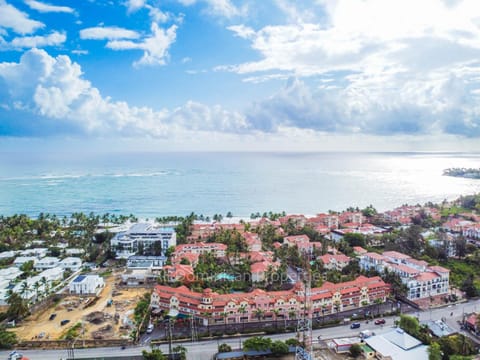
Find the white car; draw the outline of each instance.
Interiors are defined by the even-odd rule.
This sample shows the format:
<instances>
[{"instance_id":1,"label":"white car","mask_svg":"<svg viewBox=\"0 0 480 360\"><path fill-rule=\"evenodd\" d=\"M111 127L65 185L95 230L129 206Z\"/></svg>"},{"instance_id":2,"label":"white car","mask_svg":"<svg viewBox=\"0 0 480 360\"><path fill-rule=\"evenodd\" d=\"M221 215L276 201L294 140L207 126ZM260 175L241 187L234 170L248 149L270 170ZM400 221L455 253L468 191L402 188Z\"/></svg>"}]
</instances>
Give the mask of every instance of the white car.
<instances>
[{"instance_id":1,"label":"white car","mask_svg":"<svg viewBox=\"0 0 480 360\"><path fill-rule=\"evenodd\" d=\"M148 334L152 333L154 329L154 325L153 324L149 324L147 328L146 333Z\"/></svg>"}]
</instances>

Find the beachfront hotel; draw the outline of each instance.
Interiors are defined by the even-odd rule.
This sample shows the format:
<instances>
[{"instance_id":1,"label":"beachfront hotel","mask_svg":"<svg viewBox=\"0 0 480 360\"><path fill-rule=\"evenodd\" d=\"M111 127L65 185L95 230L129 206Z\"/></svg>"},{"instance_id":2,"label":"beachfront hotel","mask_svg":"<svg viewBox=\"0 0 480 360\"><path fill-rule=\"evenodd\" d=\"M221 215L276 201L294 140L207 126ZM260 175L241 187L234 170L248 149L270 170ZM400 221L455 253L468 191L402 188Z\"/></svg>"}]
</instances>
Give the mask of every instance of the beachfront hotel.
<instances>
[{"instance_id":1,"label":"beachfront hotel","mask_svg":"<svg viewBox=\"0 0 480 360\"><path fill-rule=\"evenodd\" d=\"M247 293L218 294L209 289L205 289L201 292L194 292L184 285L177 288L161 285L155 287L151 297L151 307L157 311L162 310L166 313L178 313L203 319L204 323L239 323L260 320L258 319L272 320L295 319L304 308L305 295L303 283L299 282L290 290L278 291L268 291L257 289ZM372 304L378 299L384 302L390 293L390 285L385 283L380 277L366 278L368 277L360 276L352 281L337 284L326 282L320 287L311 289L311 300L312 306L309 312L310 316L317 318L326 315L353 309Z\"/></svg>"},{"instance_id":2,"label":"beachfront hotel","mask_svg":"<svg viewBox=\"0 0 480 360\"><path fill-rule=\"evenodd\" d=\"M149 252L156 248L160 249L159 254L154 254L157 256L165 256L168 248L176 245L176 234L174 228L170 227L157 225L152 223L135 223L126 231L117 233L111 240L111 247L113 251L115 251L117 259L121 258L126 259L138 253L141 248L144 252Z\"/></svg>"}]
</instances>

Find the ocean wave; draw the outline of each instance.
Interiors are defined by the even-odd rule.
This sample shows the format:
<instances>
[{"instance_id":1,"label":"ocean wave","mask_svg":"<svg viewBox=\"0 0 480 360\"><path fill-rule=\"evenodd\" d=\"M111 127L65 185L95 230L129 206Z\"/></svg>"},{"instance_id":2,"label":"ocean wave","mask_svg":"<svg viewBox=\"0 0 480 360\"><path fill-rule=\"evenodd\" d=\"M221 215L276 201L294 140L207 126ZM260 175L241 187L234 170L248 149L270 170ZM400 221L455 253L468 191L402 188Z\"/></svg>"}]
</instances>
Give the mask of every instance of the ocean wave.
<instances>
[{"instance_id":1,"label":"ocean wave","mask_svg":"<svg viewBox=\"0 0 480 360\"><path fill-rule=\"evenodd\" d=\"M157 171L153 172L132 172L120 173L86 174L52 174L38 175L28 176L6 177L0 177L0 181L20 181L33 180L48 181L55 180L76 179L94 177L110 177L114 178L129 177L155 177L159 176L180 175L180 172L176 171Z\"/></svg>"}]
</instances>

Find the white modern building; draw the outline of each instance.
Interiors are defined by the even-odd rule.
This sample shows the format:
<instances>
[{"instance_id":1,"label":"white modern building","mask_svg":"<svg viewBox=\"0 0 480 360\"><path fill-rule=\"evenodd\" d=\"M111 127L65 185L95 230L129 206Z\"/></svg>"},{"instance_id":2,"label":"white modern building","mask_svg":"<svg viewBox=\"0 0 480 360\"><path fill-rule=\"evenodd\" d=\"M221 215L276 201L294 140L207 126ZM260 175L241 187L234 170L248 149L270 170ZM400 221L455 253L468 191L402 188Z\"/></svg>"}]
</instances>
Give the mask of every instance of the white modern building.
<instances>
[{"instance_id":1,"label":"white modern building","mask_svg":"<svg viewBox=\"0 0 480 360\"><path fill-rule=\"evenodd\" d=\"M34 266L35 270L39 271L42 270L53 268L58 266L61 260L55 257L43 257L45 258L38 259L35 261Z\"/></svg>"},{"instance_id":2,"label":"white modern building","mask_svg":"<svg viewBox=\"0 0 480 360\"><path fill-rule=\"evenodd\" d=\"M167 249L171 246L176 246L176 234L173 227L167 227L152 223L136 223L130 227L127 231L117 233L111 241L112 250L116 252L116 257L126 259L141 252L144 253L138 255L144 255L165 256Z\"/></svg>"},{"instance_id":3,"label":"white modern building","mask_svg":"<svg viewBox=\"0 0 480 360\"><path fill-rule=\"evenodd\" d=\"M79 275L69 283L69 291L71 294L82 295L98 295L101 291L105 285L103 278L98 275Z\"/></svg>"},{"instance_id":4,"label":"white modern building","mask_svg":"<svg viewBox=\"0 0 480 360\"><path fill-rule=\"evenodd\" d=\"M139 269L158 270L163 267L167 260L167 256L130 256L127 261L127 269Z\"/></svg>"},{"instance_id":5,"label":"white modern building","mask_svg":"<svg viewBox=\"0 0 480 360\"><path fill-rule=\"evenodd\" d=\"M28 249L20 251L20 255L23 256L31 256L35 257L40 258L47 256L48 250L47 248L31 248L33 249Z\"/></svg>"},{"instance_id":6,"label":"white modern building","mask_svg":"<svg viewBox=\"0 0 480 360\"><path fill-rule=\"evenodd\" d=\"M361 269L365 270L374 269L380 273L382 273L386 270L393 272L399 275L403 283L407 286L408 290L407 298L411 300L416 300L441 295L445 295L449 293L449 270L440 266L429 266L427 262L414 259L407 255L394 251L387 251L381 254L370 252L361 256L359 265Z\"/></svg>"},{"instance_id":7,"label":"white modern building","mask_svg":"<svg viewBox=\"0 0 480 360\"><path fill-rule=\"evenodd\" d=\"M70 256L79 256L84 254L85 252L85 250L80 248L67 248L63 251L65 251L65 255Z\"/></svg>"},{"instance_id":8,"label":"white modern building","mask_svg":"<svg viewBox=\"0 0 480 360\"><path fill-rule=\"evenodd\" d=\"M15 259L13 265L19 268L25 264L26 263L31 261L34 262L37 260L37 257L31 256L20 256L16 258Z\"/></svg>"},{"instance_id":9,"label":"white modern building","mask_svg":"<svg viewBox=\"0 0 480 360\"><path fill-rule=\"evenodd\" d=\"M17 267L7 267L9 268L0 269L0 280L5 280L10 281L14 280L24 273Z\"/></svg>"},{"instance_id":10,"label":"white modern building","mask_svg":"<svg viewBox=\"0 0 480 360\"><path fill-rule=\"evenodd\" d=\"M76 257L68 257L63 259L59 262L58 266L65 270L69 270L74 272L78 270L82 267L82 261L80 258Z\"/></svg>"}]
</instances>

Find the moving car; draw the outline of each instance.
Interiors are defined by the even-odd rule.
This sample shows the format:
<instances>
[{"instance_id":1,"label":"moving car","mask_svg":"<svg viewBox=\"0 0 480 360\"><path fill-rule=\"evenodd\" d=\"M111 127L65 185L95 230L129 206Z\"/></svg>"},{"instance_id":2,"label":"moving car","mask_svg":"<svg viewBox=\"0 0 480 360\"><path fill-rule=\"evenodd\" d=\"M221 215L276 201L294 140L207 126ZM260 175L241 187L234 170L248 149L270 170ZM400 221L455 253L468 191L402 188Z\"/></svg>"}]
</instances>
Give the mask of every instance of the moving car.
<instances>
[{"instance_id":1,"label":"moving car","mask_svg":"<svg viewBox=\"0 0 480 360\"><path fill-rule=\"evenodd\" d=\"M359 322L355 322L351 324L350 327L352 329L360 328L361 324Z\"/></svg>"},{"instance_id":2,"label":"moving car","mask_svg":"<svg viewBox=\"0 0 480 360\"><path fill-rule=\"evenodd\" d=\"M378 319L376 320L375 320L374 324L377 325L381 325L385 324L386 320L385 322L385 319Z\"/></svg>"}]
</instances>

